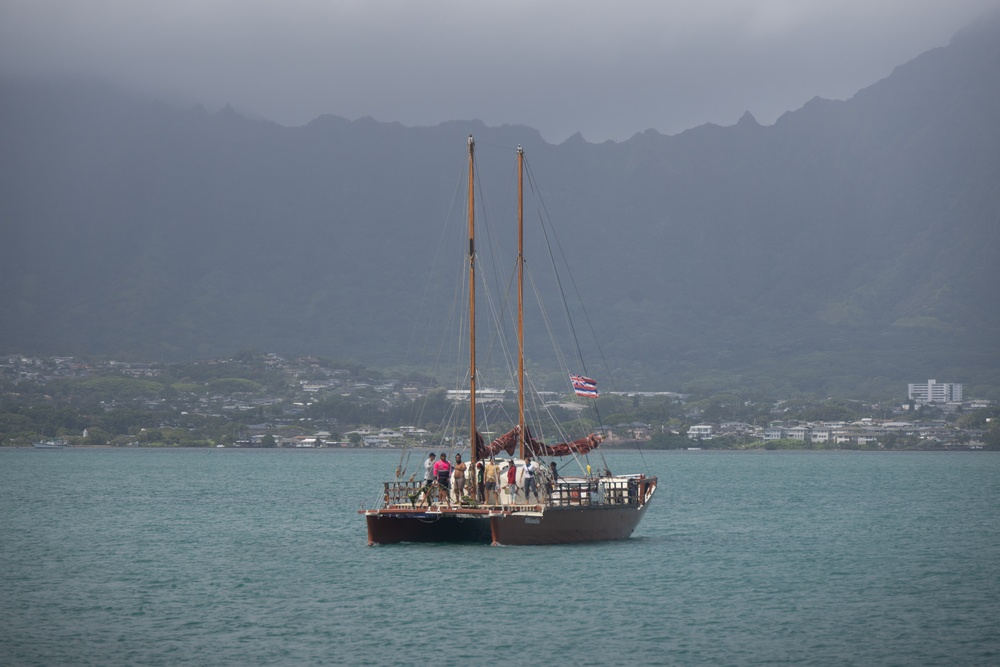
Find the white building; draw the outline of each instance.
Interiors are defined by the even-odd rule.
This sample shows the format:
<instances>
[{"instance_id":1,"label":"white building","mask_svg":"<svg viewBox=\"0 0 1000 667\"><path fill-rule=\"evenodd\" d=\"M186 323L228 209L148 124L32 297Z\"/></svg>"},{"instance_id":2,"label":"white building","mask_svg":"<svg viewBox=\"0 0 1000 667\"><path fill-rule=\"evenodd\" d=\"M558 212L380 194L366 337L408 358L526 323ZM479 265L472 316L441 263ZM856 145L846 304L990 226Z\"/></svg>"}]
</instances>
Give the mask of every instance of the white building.
<instances>
[{"instance_id":1,"label":"white building","mask_svg":"<svg viewBox=\"0 0 1000 667\"><path fill-rule=\"evenodd\" d=\"M765 442L784 439L788 436L785 428L778 426L767 427L764 431L763 440Z\"/></svg>"},{"instance_id":2,"label":"white building","mask_svg":"<svg viewBox=\"0 0 1000 667\"><path fill-rule=\"evenodd\" d=\"M709 424L700 424L691 426L688 431L687 436L690 439L711 439L713 436L713 426Z\"/></svg>"},{"instance_id":3,"label":"white building","mask_svg":"<svg viewBox=\"0 0 1000 667\"><path fill-rule=\"evenodd\" d=\"M476 387L476 403L493 402L502 402L506 394L505 390L500 390ZM469 390L447 390L447 400L454 402L469 402Z\"/></svg>"},{"instance_id":4,"label":"white building","mask_svg":"<svg viewBox=\"0 0 1000 667\"><path fill-rule=\"evenodd\" d=\"M908 399L918 403L938 403L961 402L963 398L963 385L959 383L938 383L935 379L930 379L925 383L908 384Z\"/></svg>"},{"instance_id":5,"label":"white building","mask_svg":"<svg viewBox=\"0 0 1000 667\"><path fill-rule=\"evenodd\" d=\"M801 426L787 428L787 438L804 442L810 441L811 430L809 427Z\"/></svg>"},{"instance_id":6,"label":"white building","mask_svg":"<svg viewBox=\"0 0 1000 667\"><path fill-rule=\"evenodd\" d=\"M826 443L830 441L832 436L831 433L831 429L826 427L815 427L811 429L810 436L811 442L820 443Z\"/></svg>"}]
</instances>

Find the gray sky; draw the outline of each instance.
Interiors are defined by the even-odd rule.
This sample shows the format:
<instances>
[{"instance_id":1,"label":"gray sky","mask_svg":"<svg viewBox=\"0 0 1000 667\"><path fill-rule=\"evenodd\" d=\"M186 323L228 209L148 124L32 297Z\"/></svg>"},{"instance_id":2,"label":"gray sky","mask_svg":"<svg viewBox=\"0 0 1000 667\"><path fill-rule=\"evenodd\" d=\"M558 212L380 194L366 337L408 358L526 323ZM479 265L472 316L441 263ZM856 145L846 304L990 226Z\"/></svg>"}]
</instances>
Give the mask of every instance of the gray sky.
<instances>
[{"instance_id":1,"label":"gray sky","mask_svg":"<svg viewBox=\"0 0 1000 667\"><path fill-rule=\"evenodd\" d=\"M228 103L243 112L289 125L301 125L326 112L353 119L364 116L414 126L477 118L491 125L522 123L538 129L547 141L560 142L579 130L588 141L623 140L650 127L669 135L706 122L731 125L748 109L765 125L816 96L844 100L920 53L946 44L958 29L1000 5L998 0L551 0L0 0L0 71L7 73L73 72L99 75L184 104L202 103L212 111Z\"/></svg>"}]
</instances>

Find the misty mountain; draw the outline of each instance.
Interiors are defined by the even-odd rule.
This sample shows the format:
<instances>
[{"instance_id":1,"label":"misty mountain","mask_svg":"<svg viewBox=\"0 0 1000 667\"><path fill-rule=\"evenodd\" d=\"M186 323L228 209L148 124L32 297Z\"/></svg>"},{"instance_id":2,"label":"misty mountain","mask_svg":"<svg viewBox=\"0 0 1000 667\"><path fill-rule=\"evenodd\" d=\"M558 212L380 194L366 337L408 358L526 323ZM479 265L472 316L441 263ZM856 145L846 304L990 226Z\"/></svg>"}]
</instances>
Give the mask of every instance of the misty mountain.
<instances>
[{"instance_id":1,"label":"misty mountain","mask_svg":"<svg viewBox=\"0 0 1000 667\"><path fill-rule=\"evenodd\" d=\"M89 80L4 80L0 86L0 352L127 356L155 360L226 355L243 348L325 355L383 367L423 362L412 356L410 323L418 319L426 263L440 241L440 227L465 166L465 137L476 135L483 178L512 171L512 152L488 147L523 145L567 254L589 267L576 279L622 388L755 387L788 391L877 393L929 378L966 383L969 396L1000 392L1000 268L1000 20L964 29L948 46L927 52L845 102L817 99L763 127L748 113L733 127L707 125L670 137L649 130L621 143L588 144L578 135L559 145L546 144L531 128L456 121L425 128L325 116L297 129L245 118L234 111L181 110Z\"/></svg>"}]
</instances>

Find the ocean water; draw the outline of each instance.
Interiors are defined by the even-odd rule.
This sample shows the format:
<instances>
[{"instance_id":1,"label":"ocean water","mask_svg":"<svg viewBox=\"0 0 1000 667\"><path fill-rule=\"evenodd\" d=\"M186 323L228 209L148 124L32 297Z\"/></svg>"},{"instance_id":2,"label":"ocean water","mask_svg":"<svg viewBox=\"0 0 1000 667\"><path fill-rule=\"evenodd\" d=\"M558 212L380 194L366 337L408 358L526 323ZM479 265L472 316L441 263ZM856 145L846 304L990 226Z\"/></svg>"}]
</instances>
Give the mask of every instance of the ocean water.
<instances>
[{"instance_id":1,"label":"ocean water","mask_svg":"<svg viewBox=\"0 0 1000 667\"><path fill-rule=\"evenodd\" d=\"M394 452L251 450L0 450L0 665L520 665L1000 665L1000 455L989 453L658 452L605 454L612 470L657 473L661 489L632 539L613 543L541 547L414 545L367 547L363 517L356 513L400 462ZM420 466L420 452L409 461L409 473Z\"/></svg>"}]
</instances>

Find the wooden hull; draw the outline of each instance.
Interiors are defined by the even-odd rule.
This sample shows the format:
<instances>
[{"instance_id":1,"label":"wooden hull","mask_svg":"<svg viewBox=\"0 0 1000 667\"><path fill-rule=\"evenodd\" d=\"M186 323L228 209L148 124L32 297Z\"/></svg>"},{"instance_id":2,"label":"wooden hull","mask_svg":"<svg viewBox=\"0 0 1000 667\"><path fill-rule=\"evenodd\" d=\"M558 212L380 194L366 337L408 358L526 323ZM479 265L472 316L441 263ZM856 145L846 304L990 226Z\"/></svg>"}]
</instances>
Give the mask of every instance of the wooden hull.
<instances>
[{"instance_id":1,"label":"wooden hull","mask_svg":"<svg viewBox=\"0 0 1000 667\"><path fill-rule=\"evenodd\" d=\"M647 505L637 506L548 507L542 512L520 512L491 516L490 521L494 544L509 545L536 545L577 543L626 539L632 534L644 515Z\"/></svg>"},{"instance_id":2,"label":"wooden hull","mask_svg":"<svg viewBox=\"0 0 1000 667\"><path fill-rule=\"evenodd\" d=\"M549 507L526 510L446 510L441 512L383 509L366 512L369 544L391 544L404 542L478 543L500 545L536 545L578 543L626 539L632 534L644 515L647 505L637 506L617 506Z\"/></svg>"},{"instance_id":3,"label":"wooden hull","mask_svg":"<svg viewBox=\"0 0 1000 667\"><path fill-rule=\"evenodd\" d=\"M490 544L492 540L488 513L484 511L452 511L446 510L439 512L387 509L366 511L369 545L381 545L405 542L476 543Z\"/></svg>"}]
</instances>

